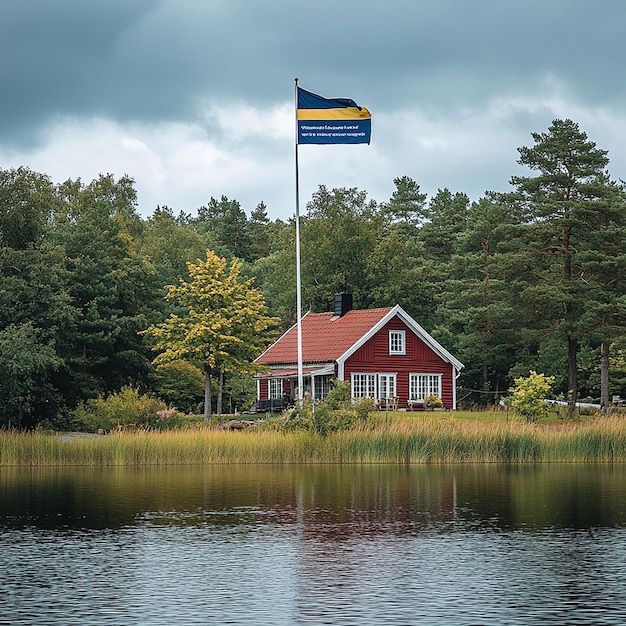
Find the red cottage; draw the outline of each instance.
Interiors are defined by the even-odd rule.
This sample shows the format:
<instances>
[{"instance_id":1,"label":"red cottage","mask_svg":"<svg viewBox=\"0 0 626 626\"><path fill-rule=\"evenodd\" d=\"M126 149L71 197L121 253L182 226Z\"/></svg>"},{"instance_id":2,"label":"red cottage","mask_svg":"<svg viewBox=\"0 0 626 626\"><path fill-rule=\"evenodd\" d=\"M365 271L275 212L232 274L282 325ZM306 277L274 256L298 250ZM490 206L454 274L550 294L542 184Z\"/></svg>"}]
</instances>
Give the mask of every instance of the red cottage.
<instances>
[{"instance_id":1,"label":"red cottage","mask_svg":"<svg viewBox=\"0 0 626 626\"><path fill-rule=\"evenodd\" d=\"M456 409L456 381L463 365L434 339L399 306L364 310L351 310L350 294L340 294L335 298L335 312L306 314L302 319L302 355L305 393L309 393L314 399L323 400L327 395L333 378L350 381L352 398L372 397L380 406L414 409L423 408L425 399L432 395L439 397L445 408ZM267 365L268 373L257 376L257 395L260 406L280 406L280 400L297 397L297 325L294 325L255 361Z\"/></svg>"}]
</instances>

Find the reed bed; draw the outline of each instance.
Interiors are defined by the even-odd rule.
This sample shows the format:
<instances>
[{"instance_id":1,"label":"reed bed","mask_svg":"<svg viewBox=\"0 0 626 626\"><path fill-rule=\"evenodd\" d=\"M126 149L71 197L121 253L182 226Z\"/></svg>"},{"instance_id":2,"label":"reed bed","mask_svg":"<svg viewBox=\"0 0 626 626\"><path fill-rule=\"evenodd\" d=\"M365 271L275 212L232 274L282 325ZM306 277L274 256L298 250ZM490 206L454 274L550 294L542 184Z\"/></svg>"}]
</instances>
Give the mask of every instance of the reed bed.
<instances>
[{"instance_id":1,"label":"reed bed","mask_svg":"<svg viewBox=\"0 0 626 626\"><path fill-rule=\"evenodd\" d=\"M279 463L302 464L325 463L389 463L393 464L458 463L621 462L626 461L626 419L618 416L599 416L584 423L533 424L517 421L473 421L436 413L416 416L396 414L384 420L375 418L358 428L322 437L313 433L255 429L243 432L232 432L208 428L193 430L161 432L139 431L88 437L70 437L39 433L0 432L0 466L109 466Z\"/></svg>"}]
</instances>

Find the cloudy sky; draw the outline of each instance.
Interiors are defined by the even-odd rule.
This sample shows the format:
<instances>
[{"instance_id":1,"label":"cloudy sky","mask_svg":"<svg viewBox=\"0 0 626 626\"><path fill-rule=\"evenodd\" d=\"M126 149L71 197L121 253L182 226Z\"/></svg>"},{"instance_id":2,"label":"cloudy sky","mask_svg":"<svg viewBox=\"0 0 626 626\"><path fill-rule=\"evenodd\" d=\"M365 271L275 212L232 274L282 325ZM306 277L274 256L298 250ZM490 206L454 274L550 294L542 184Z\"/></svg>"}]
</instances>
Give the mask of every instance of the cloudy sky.
<instances>
[{"instance_id":1,"label":"cloudy sky","mask_svg":"<svg viewBox=\"0 0 626 626\"><path fill-rule=\"evenodd\" d=\"M626 1L620 0L362 0L143 0L0 0L0 169L24 166L49 175L55 182L78 178L88 183L102 172L135 178L141 215L149 216L158 204L193 214L213 196L237 199L248 214L262 200L271 218L288 219L295 209L294 83L326 97L348 97L372 111L372 143L368 146L303 146L299 147L301 209L320 183L330 187L358 187L380 202L392 194L394 177L412 176L430 196L445 187L477 199L487 190L507 191L509 176L522 172L516 162L518 147L532 144L531 132L545 132L553 118L573 118L599 147L609 151L612 178L626 178Z\"/></svg>"}]
</instances>

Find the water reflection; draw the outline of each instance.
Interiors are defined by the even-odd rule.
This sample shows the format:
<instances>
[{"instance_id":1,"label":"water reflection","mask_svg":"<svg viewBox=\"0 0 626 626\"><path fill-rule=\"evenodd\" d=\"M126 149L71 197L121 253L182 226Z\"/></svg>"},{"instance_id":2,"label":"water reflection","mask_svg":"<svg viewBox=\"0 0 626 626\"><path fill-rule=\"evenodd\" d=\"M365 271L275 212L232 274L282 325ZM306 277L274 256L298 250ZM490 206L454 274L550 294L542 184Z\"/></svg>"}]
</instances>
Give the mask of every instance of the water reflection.
<instances>
[{"instance_id":1,"label":"water reflection","mask_svg":"<svg viewBox=\"0 0 626 626\"><path fill-rule=\"evenodd\" d=\"M0 469L0 624L102 625L243 624L346 624L381 625L626 624L626 467L598 465L464 466L236 466L129 468Z\"/></svg>"},{"instance_id":2,"label":"water reflection","mask_svg":"<svg viewBox=\"0 0 626 626\"><path fill-rule=\"evenodd\" d=\"M477 465L404 467L402 466L226 466L145 468L0 468L0 528L38 527L44 529L115 529L146 523L155 524L240 526L250 524L299 524L304 534L332 540L351 536L384 533L452 532L456 528L530 529L569 528L578 530L622 526L626 524L626 465L554 465L520 466Z\"/></svg>"}]
</instances>

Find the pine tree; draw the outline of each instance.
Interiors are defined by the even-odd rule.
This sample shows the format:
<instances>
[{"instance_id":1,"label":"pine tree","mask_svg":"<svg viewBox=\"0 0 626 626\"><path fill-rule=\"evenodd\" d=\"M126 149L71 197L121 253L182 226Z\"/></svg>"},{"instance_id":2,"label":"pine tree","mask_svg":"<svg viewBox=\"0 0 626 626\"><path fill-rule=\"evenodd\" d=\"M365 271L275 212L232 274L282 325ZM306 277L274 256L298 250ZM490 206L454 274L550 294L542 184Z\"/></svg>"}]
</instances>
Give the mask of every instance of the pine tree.
<instances>
[{"instance_id":1,"label":"pine tree","mask_svg":"<svg viewBox=\"0 0 626 626\"><path fill-rule=\"evenodd\" d=\"M611 181L606 169L609 161L606 151L600 150L572 120L555 120L546 133L532 133L535 146L519 148L519 163L537 172L537 176L513 176L510 180L516 191L503 197L504 202L510 202L527 227L517 255L519 273L524 275L524 285L518 300L527 312L527 323L549 335L561 336L567 344L568 396L572 408L578 397L577 356L581 340L586 340L590 327L603 327L601 302L607 303L608 293L593 276L600 278L599 268L609 261L610 267L605 284L619 278L618 266L611 262L609 248L602 244L610 237L623 248L623 203L621 188ZM591 289L590 278L595 283Z\"/></svg>"}]
</instances>

